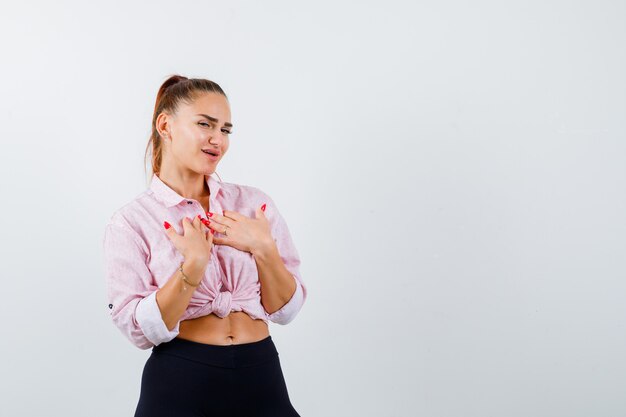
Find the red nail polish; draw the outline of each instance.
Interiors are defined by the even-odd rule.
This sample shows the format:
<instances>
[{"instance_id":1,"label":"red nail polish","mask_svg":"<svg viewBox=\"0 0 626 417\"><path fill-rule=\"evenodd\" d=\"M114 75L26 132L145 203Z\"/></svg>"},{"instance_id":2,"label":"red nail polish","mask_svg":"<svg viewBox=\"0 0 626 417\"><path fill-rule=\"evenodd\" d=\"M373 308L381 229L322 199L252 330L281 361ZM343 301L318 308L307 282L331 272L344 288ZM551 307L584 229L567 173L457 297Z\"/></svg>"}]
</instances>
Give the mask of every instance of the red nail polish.
<instances>
[{"instance_id":1,"label":"red nail polish","mask_svg":"<svg viewBox=\"0 0 626 417\"><path fill-rule=\"evenodd\" d=\"M212 229L210 229L211 234L215 234L215 231Z\"/></svg>"},{"instance_id":2,"label":"red nail polish","mask_svg":"<svg viewBox=\"0 0 626 417\"><path fill-rule=\"evenodd\" d=\"M164 221L164 225L165 229L169 229L171 226L167 221Z\"/></svg>"},{"instance_id":3,"label":"red nail polish","mask_svg":"<svg viewBox=\"0 0 626 417\"><path fill-rule=\"evenodd\" d=\"M261 207L261 210L264 211L265 211L266 205L267 204L263 204Z\"/></svg>"},{"instance_id":4,"label":"red nail polish","mask_svg":"<svg viewBox=\"0 0 626 417\"><path fill-rule=\"evenodd\" d=\"M201 220L203 220L203 217L202 219L201 215L196 216Z\"/></svg>"},{"instance_id":5,"label":"red nail polish","mask_svg":"<svg viewBox=\"0 0 626 417\"><path fill-rule=\"evenodd\" d=\"M208 213L209 217L212 217L213 213L209 211Z\"/></svg>"}]
</instances>

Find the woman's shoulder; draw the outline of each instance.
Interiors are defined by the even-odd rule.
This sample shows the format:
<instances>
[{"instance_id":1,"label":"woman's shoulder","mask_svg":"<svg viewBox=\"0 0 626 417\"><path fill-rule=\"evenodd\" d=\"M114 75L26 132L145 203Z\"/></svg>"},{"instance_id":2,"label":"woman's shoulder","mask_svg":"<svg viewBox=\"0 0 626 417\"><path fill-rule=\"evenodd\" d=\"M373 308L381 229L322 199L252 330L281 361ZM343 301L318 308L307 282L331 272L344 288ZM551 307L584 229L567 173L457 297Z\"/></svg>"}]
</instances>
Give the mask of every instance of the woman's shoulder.
<instances>
[{"instance_id":1,"label":"woman's shoulder","mask_svg":"<svg viewBox=\"0 0 626 417\"><path fill-rule=\"evenodd\" d=\"M155 209L151 206L155 205L149 195L150 191L146 190L136 195L133 199L132 199L115 209L109 218L106 226L121 226L119 227L134 229L134 226L141 223L142 214L145 218L146 211L151 211Z\"/></svg>"}]
</instances>

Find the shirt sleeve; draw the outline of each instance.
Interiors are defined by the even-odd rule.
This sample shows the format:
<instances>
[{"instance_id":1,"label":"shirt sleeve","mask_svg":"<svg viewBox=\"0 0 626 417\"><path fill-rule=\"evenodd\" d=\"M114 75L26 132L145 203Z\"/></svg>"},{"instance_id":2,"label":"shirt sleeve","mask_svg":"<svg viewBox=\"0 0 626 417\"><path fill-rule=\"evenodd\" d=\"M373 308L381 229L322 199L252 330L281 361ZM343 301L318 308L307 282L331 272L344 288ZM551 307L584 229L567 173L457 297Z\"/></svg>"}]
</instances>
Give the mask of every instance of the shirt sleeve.
<instances>
[{"instance_id":1,"label":"shirt sleeve","mask_svg":"<svg viewBox=\"0 0 626 417\"><path fill-rule=\"evenodd\" d=\"M110 223L106 226L103 243L105 265L105 278L111 318L116 327L137 347L144 350L161 343L169 341L178 335L180 320L170 332L164 322L156 298L156 292L158 288L147 265L148 253L146 245L132 229L114 223Z\"/></svg>"},{"instance_id":2,"label":"shirt sleeve","mask_svg":"<svg viewBox=\"0 0 626 417\"><path fill-rule=\"evenodd\" d=\"M300 256L296 248L285 220L276 207L273 201L269 196L265 195L267 203L266 212L272 209L272 214L267 216L271 221L272 234L277 246L280 256L286 267L292 274L296 283L296 289L290 300L283 307L271 314L266 312L268 320L278 324L285 325L292 321L300 311L307 297L307 288L302 279L300 272Z\"/></svg>"}]
</instances>

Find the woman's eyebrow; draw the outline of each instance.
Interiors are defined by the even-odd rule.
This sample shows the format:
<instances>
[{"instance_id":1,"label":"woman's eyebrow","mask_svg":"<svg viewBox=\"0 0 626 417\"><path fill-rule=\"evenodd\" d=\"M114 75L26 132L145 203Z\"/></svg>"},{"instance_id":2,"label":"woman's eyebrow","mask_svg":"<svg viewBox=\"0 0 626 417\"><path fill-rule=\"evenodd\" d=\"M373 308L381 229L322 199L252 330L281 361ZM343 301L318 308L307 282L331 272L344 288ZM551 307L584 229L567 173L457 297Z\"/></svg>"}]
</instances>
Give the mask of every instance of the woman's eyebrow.
<instances>
[{"instance_id":1,"label":"woman's eyebrow","mask_svg":"<svg viewBox=\"0 0 626 417\"><path fill-rule=\"evenodd\" d=\"M198 114L196 115L201 116L215 123L218 123L219 121L218 119L208 115L204 114ZM228 127L233 127L233 125L231 123L227 122L223 124Z\"/></svg>"}]
</instances>

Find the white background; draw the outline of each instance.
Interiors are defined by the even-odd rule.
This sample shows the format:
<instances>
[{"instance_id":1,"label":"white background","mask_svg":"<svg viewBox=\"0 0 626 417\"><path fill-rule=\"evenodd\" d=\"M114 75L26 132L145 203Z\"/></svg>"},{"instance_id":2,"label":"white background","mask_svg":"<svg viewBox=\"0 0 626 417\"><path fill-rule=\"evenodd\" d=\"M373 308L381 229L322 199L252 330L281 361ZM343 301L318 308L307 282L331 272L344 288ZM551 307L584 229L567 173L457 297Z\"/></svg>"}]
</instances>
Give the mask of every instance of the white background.
<instances>
[{"instance_id":1,"label":"white background","mask_svg":"<svg viewBox=\"0 0 626 417\"><path fill-rule=\"evenodd\" d=\"M432 2L231 2L191 1L21 2L1 6L0 137L2 248L0 414L4 416L131 416L137 403L142 368L150 352L137 349L111 324L105 293L101 242L105 225L112 213L148 187L143 161L157 88L172 73L211 79L221 84L230 99L234 128L229 151L217 170L224 181L257 186L272 196L287 221L302 260L301 271L310 295L298 317L286 327L270 323L270 331L278 348L292 403L302 416L427 416L431 417L626 416L625 190L626 182L626 4L622 1L448 1Z\"/></svg>"}]
</instances>

